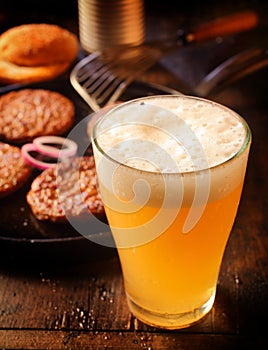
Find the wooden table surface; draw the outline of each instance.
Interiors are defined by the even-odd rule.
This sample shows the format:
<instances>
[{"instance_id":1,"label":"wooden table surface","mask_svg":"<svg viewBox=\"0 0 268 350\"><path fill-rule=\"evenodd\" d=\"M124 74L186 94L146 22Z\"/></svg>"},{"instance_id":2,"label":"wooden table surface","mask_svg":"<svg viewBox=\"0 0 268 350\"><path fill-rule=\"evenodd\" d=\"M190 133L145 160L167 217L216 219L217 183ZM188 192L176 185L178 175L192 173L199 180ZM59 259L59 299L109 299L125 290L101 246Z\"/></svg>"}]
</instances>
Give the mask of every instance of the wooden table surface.
<instances>
[{"instance_id":1,"label":"wooden table surface","mask_svg":"<svg viewBox=\"0 0 268 350\"><path fill-rule=\"evenodd\" d=\"M16 258L13 251L1 252L2 257L0 265L0 348L7 349L183 349L191 350L230 349L268 349L267 327L268 301L268 234L267 230L268 200L268 184L267 180L268 168L267 156L268 136L267 68L264 68L208 97L232 108L242 115L248 122L252 130L253 140L244 190L237 218L230 237L221 268L216 298L212 311L197 324L186 329L175 331L168 331L146 326L133 317L127 307L118 258L115 249L98 247L95 254L90 246L87 257L86 247L83 252L84 259L76 259L71 252L69 258L62 257L60 249L57 258L50 262L50 246L44 247L45 251L40 260L28 256ZM181 49L163 60L141 78L145 81L156 82L180 90L185 93L194 93L194 87L203 75L228 54L225 49L247 45L263 44L263 33L267 28L264 23L264 28L257 32L227 39L221 43L214 41L202 45ZM153 38L161 33L171 31L183 21L183 13L172 9L168 14L159 7L153 11L150 7L147 17L148 37ZM212 8L211 15L218 15L220 10L216 5ZM200 20L198 13L194 12L192 21ZM50 21L57 21L57 16L49 16ZM72 25L77 29L74 13ZM59 17L60 23L65 24L65 18ZM185 8L185 13L189 16L189 9ZM259 11L263 21L263 14L260 7ZM241 9L233 5L233 10ZM200 14L206 13L203 7Z\"/></svg>"}]
</instances>

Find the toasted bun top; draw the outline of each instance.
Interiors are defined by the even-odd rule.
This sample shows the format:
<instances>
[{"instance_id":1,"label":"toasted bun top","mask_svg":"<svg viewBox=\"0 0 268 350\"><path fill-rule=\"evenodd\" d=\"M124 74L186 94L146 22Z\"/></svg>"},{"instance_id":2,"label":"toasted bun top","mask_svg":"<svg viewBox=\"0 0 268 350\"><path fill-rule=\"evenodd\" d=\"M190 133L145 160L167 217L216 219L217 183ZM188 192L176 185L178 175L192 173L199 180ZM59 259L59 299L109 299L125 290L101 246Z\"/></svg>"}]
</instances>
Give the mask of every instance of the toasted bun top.
<instances>
[{"instance_id":1,"label":"toasted bun top","mask_svg":"<svg viewBox=\"0 0 268 350\"><path fill-rule=\"evenodd\" d=\"M68 62L72 62L77 56L79 48L77 36L69 31L57 25L39 23L41 24L26 24L11 28L5 32L0 37L0 58L20 66L40 66Z\"/></svg>"}]
</instances>

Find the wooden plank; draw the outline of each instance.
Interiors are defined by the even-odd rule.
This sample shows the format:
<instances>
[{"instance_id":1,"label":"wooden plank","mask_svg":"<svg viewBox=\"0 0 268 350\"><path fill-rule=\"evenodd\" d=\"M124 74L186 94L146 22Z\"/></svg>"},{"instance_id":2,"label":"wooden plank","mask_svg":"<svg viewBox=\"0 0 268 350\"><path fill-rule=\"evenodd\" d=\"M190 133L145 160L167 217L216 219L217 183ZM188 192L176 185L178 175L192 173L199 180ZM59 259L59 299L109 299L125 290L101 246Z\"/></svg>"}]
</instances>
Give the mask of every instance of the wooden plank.
<instances>
[{"instance_id":1,"label":"wooden plank","mask_svg":"<svg viewBox=\"0 0 268 350\"><path fill-rule=\"evenodd\" d=\"M32 272L14 273L10 271L1 275L0 280L1 295L0 300L0 328L9 328L83 330L127 330L134 329L142 331L147 331L153 329L132 318L127 306L124 291L119 263L116 257L109 260L71 268L64 271ZM221 271L215 305L210 313L197 324L184 331L191 333L212 333L221 334L244 333L249 329L256 329L264 324L259 316L264 315L267 308L267 274L265 279L265 269L259 271L260 260L256 255L262 256L257 249L255 236L253 243L249 240L244 244L245 235L238 227L233 233L229 242ZM244 257L246 250L250 248L251 254L246 265ZM250 268L252 269L250 277L246 277ZM256 281L251 280L255 275ZM251 315L249 319L247 312Z\"/></svg>"},{"instance_id":2,"label":"wooden plank","mask_svg":"<svg viewBox=\"0 0 268 350\"><path fill-rule=\"evenodd\" d=\"M109 327L111 329L126 329L130 322L131 316L126 304L120 269L117 257L105 261L101 261L71 268L61 271L31 272L27 271L17 272L8 271L0 275L0 328L16 328L65 329L101 329Z\"/></svg>"},{"instance_id":3,"label":"wooden plank","mask_svg":"<svg viewBox=\"0 0 268 350\"><path fill-rule=\"evenodd\" d=\"M62 331L22 330L10 330L8 331L0 330L0 347L7 349L58 349L99 349L144 349L151 350L155 349L200 350L236 350L241 348L246 349L263 349L267 348L268 342L268 338L262 338L246 336L244 337L232 335L216 335L186 334L179 332L158 333L142 332L81 332L77 331L67 332Z\"/></svg>"},{"instance_id":4,"label":"wooden plank","mask_svg":"<svg viewBox=\"0 0 268 350\"><path fill-rule=\"evenodd\" d=\"M57 272L25 272L21 274L9 272L1 276L0 283L1 292L0 303L0 328L6 328L49 329L82 330L101 330L105 329L118 330L128 330L133 329L145 331L153 329L132 317L127 306L119 263L116 257L114 259L89 265L85 265L69 270ZM231 321L233 316L226 313L234 310L225 299L225 291L229 278L225 277L224 284L219 285L216 301L212 311L197 324L190 328L188 332L219 333L234 333L234 327Z\"/></svg>"},{"instance_id":5,"label":"wooden plank","mask_svg":"<svg viewBox=\"0 0 268 350\"><path fill-rule=\"evenodd\" d=\"M263 155L267 152L264 140L267 129L263 126L267 123L267 118L257 111L251 111L256 122L251 124L253 135L259 135L253 141L244 191L236 222L234 231L231 237L229 246L226 253L226 271L234 281L234 292L237 300L234 306L236 309L237 317L236 326L238 334L246 334L250 332L256 332L260 334L266 334L266 317L268 309L268 268L267 250L268 246L267 223L268 201L267 202L268 184L267 180L268 164L266 159Z\"/></svg>"}]
</instances>

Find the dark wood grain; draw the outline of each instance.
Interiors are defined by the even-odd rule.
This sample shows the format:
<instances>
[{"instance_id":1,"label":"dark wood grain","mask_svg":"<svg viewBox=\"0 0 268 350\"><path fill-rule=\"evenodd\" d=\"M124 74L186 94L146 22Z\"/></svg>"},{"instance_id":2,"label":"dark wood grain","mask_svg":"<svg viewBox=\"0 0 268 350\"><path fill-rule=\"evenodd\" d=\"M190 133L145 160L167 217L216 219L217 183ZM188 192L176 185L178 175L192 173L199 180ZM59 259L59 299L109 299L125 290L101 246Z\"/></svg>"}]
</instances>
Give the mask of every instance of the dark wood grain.
<instances>
[{"instance_id":1,"label":"dark wood grain","mask_svg":"<svg viewBox=\"0 0 268 350\"><path fill-rule=\"evenodd\" d=\"M245 336L221 335L184 334L178 333L166 333L132 332L126 332L122 331L118 332L86 332L78 331L66 332L62 331L54 332L42 330L21 330L17 331L11 330L6 332L0 331L0 338L13 349L86 349L164 349L168 350L172 349L183 350L197 349L202 350L223 350L227 349L231 350L240 349L257 349L261 348L265 349L268 343L263 338L259 337L254 338Z\"/></svg>"}]
</instances>

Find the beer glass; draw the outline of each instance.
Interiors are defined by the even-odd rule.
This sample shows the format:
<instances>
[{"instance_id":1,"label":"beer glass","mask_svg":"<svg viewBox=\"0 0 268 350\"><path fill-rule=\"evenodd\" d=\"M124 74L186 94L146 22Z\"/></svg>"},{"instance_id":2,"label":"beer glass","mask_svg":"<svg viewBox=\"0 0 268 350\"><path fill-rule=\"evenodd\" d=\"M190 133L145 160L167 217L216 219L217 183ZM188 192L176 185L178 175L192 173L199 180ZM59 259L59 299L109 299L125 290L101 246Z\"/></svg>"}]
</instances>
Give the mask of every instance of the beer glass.
<instances>
[{"instance_id":1,"label":"beer glass","mask_svg":"<svg viewBox=\"0 0 268 350\"><path fill-rule=\"evenodd\" d=\"M119 255L129 309L137 318L147 324L168 329L174 329L186 327L196 322L211 310L214 302L218 277L222 259L236 215L241 195L251 141L251 132L245 120L232 110L215 102L195 97L179 95L166 95L140 98L116 106L102 116L93 128L92 141L100 192L104 203L107 217Z\"/></svg>"}]
</instances>

